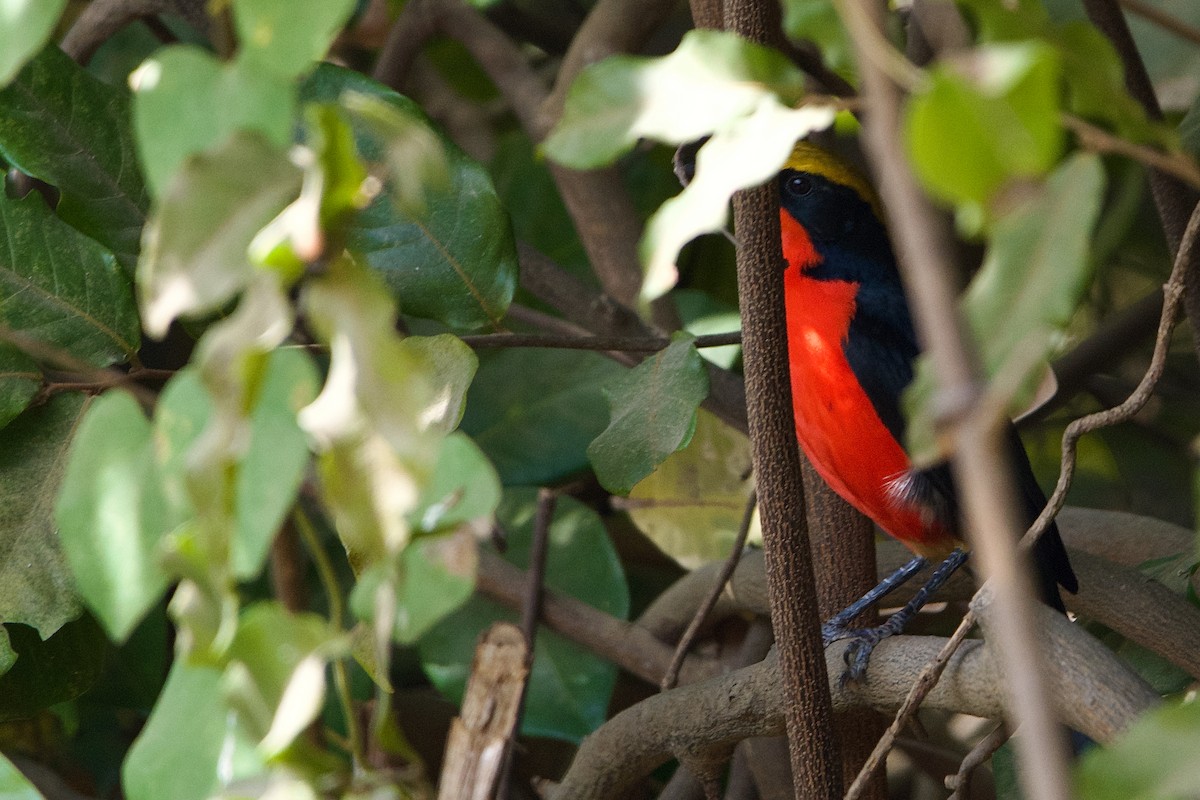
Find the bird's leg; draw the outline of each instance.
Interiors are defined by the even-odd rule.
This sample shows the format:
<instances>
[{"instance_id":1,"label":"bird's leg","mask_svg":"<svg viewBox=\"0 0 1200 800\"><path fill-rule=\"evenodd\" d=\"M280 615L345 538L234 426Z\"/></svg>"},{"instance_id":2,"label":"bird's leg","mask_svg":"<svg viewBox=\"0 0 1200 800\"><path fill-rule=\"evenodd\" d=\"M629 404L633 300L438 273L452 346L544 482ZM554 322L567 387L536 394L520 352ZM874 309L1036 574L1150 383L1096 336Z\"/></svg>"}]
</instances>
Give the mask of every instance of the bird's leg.
<instances>
[{"instance_id":1,"label":"bird's leg","mask_svg":"<svg viewBox=\"0 0 1200 800\"><path fill-rule=\"evenodd\" d=\"M822 627L823 644L827 645L834 641L854 635L857 629L849 629L849 624L860 614L898 587L905 583L926 565L927 561L923 556L916 556L889 575L860 598L824 623Z\"/></svg>"},{"instance_id":2,"label":"bird's leg","mask_svg":"<svg viewBox=\"0 0 1200 800\"><path fill-rule=\"evenodd\" d=\"M859 680L865 672L872 650L883 639L900 632L913 616L928 602L931 597L967 559L967 553L961 549L955 549L935 570L926 583L919 589L905 606L891 616L881 626L864 629L849 629L841 638L853 639L843 655L847 668L842 680Z\"/></svg>"}]
</instances>

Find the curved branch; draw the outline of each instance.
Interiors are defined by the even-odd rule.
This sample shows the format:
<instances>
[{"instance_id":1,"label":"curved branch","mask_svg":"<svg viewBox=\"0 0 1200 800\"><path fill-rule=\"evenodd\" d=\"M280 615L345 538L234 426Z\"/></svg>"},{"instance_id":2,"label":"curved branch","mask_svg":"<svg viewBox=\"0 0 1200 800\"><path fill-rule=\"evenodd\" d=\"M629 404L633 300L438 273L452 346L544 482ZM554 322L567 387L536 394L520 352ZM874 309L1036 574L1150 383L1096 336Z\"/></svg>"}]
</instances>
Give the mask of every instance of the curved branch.
<instances>
[{"instance_id":1,"label":"curved branch","mask_svg":"<svg viewBox=\"0 0 1200 800\"><path fill-rule=\"evenodd\" d=\"M72 59L81 64L87 64L102 44L126 26L140 17L162 13L171 7L169 0L95 0L85 7L61 41L60 46Z\"/></svg>"},{"instance_id":2,"label":"curved branch","mask_svg":"<svg viewBox=\"0 0 1200 800\"><path fill-rule=\"evenodd\" d=\"M660 764L672 758L729 745L749 737L778 735L783 729L782 677L775 654L757 665L702 683L655 695L617 715L586 740L553 797L592 800L618 796ZM1036 615L1040 633L1059 652L1047 674L1064 723L1100 742L1109 741L1160 698L1098 642L1054 612L1044 608ZM838 685L846 642L834 643L825 652L835 711L865 706L889 713L896 710L919 673L946 643L943 638L902 636L879 643L864 681ZM993 718L1003 715L1003 681L998 661L983 641L967 641L950 660L943 677L925 699L925 706ZM991 613L986 598L977 610L985 620Z\"/></svg>"}]
</instances>

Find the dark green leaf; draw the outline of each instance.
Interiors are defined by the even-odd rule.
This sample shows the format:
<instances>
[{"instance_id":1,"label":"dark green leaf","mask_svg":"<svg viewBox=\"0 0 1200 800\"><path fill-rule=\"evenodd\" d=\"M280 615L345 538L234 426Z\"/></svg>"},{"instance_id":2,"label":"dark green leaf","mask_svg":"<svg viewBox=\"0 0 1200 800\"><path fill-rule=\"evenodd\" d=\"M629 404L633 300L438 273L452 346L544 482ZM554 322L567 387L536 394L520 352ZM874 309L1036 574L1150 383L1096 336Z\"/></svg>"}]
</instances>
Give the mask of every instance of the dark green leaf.
<instances>
[{"instance_id":1,"label":"dark green leaf","mask_svg":"<svg viewBox=\"0 0 1200 800\"><path fill-rule=\"evenodd\" d=\"M132 269L140 247L140 235L148 204L130 127L127 95L95 79L55 47L49 47L29 63L13 83L0 92L0 156L24 172L58 187L62 195L58 213L67 221L111 250L125 268Z\"/></svg>"},{"instance_id":2,"label":"dark green leaf","mask_svg":"<svg viewBox=\"0 0 1200 800\"><path fill-rule=\"evenodd\" d=\"M255 743L239 725L229 725L229 712L222 692L222 672L211 667L190 665L183 660L177 660L149 719L131 749L122 769L122 784L128 800L206 800L229 782L259 774L264 768L255 748Z\"/></svg>"},{"instance_id":3,"label":"dark green leaf","mask_svg":"<svg viewBox=\"0 0 1200 800\"><path fill-rule=\"evenodd\" d=\"M789 39L810 41L816 45L823 61L838 72L847 71L853 68L852 50L845 28L835 5L827 0L784 0L783 29Z\"/></svg>"},{"instance_id":4,"label":"dark green leaf","mask_svg":"<svg viewBox=\"0 0 1200 800\"><path fill-rule=\"evenodd\" d=\"M103 632L95 620L86 615L66 623L45 641L32 629L23 625L7 625L6 629L17 656L16 662L9 671L0 676L0 721L32 717L42 710L78 697L95 684L103 666L107 643Z\"/></svg>"},{"instance_id":5,"label":"dark green leaf","mask_svg":"<svg viewBox=\"0 0 1200 800\"><path fill-rule=\"evenodd\" d=\"M537 485L555 480L588 466L586 447L604 429L608 411L601 390L625 371L622 367L596 354L546 350L510 350L481 357L481 365L469 392L462 427L491 460L505 485Z\"/></svg>"},{"instance_id":6,"label":"dark green leaf","mask_svg":"<svg viewBox=\"0 0 1200 800\"><path fill-rule=\"evenodd\" d=\"M88 402L82 395L57 394L46 404L29 409L0 432L0 549L5 555L0 561L0 621L23 623L35 628L45 638L81 612L70 570L61 551L53 519L53 507L67 463L70 443Z\"/></svg>"},{"instance_id":7,"label":"dark green leaf","mask_svg":"<svg viewBox=\"0 0 1200 800\"><path fill-rule=\"evenodd\" d=\"M42 374L36 363L12 345L0 341L0 429L6 425L24 410L40 388L42 380Z\"/></svg>"},{"instance_id":8,"label":"dark green leaf","mask_svg":"<svg viewBox=\"0 0 1200 800\"><path fill-rule=\"evenodd\" d=\"M444 189L430 188L425 195L425 210L420 214L403 213L389 197L380 196L361 214L349 233L349 245L381 276L404 313L438 320L457 328L471 328L496 322L504 315L514 290L517 270L515 247L508 218L484 169L443 138L451 184ZM336 102L343 92L351 91L385 100L398 111L427 125L423 114L413 102L354 71L322 64L301 90L305 101ZM388 142L380 142L360 121L354 125L359 151L370 161L384 158Z\"/></svg>"},{"instance_id":9,"label":"dark green leaf","mask_svg":"<svg viewBox=\"0 0 1200 800\"><path fill-rule=\"evenodd\" d=\"M616 671L612 665L544 628L538 632L523 721L524 733L578 741L604 721ZM602 523L594 512L570 498L560 498L552 525L545 585L575 597L621 619L628 613L629 598L623 572ZM480 632L499 619L514 620L516 616L477 596L423 638L419 646L424 669L439 690L460 702L471 667L476 640ZM521 567L527 566L537 492L522 488L508 492L497 514L508 536L504 558Z\"/></svg>"},{"instance_id":10,"label":"dark green leaf","mask_svg":"<svg viewBox=\"0 0 1200 800\"><path fill-rule=\"evenodd\" d=\"M295 198L300 188L300 172L279 149L254 133L237 133L218 148L188 160L161 200L147 227L144 250L138 265L138 287L147 333L161 338L171 323L177 316L210 312L233 298L253 275L247 252L254 237Z\"/></svg>"},{"instance_id":11,"label":"dark green leaf","mask_svg":"<svg viewBox=\"0 0 1200 800\"><path fill-rule=\"evenodd\" d=\"M355 8L355 0L241 0L233 5L234 21L242 47L239 54L248 64L289 78L298 75L326 54L335 36Z\"/></svg>"},{"instance_id":12,"label":"dark green leaf","mask_svg":"<svg viewBox=\"0 0 1200 800\"><path fill-rule=\"evenodd\" d=\"M66 4L65 0L11 0L4 5L4 24L0 26L0 87L6 85L20 69L22 65L40 49L52 33Z\"/></svg>"},{"instance_id":13,"label":"dark green leaf","mask_svg":"<svg viewBox=\"0 0 1200 800\"><path fill-rule=\"evenodd\" d=\"M687 444L695 428L697 408L709 392L707 372L689 334L677 334L669 347L649 358L623 375L604 391L611 410L610 425L588 446L587 453L601 484L612 493L626 495L638 481L648 475L668 456Z\"/></svg>"},{"instance_id":14,"label":"dark green leaf","mask_svg":"<svg viewBox=\"0 0 1200 800\"><path fill-rule=\"evenodd\" d=\"M114 641L123 641L167 587L168 578L159 565L157 547L161 536L169 531L167 504L154 455L156 443L152 440L150 423L133 397L122 391L110 391L92 403L79 427L54 513L63 547L73 571L80 594Z\"/></svg>"},{"instance_id":15,"label":"dark green leaf","mask_svg":"<svg viewBox=\"0 0 1200 800\"><path fill-rule=\"evenodd\" d=\"M106 249L56 218L36 194L19 201L0 196L0 241L6 242L0 256L0 323L48 347L98 366L130 360L139 347L140 331L129 279Z\"/></svg>"},{"instance_id":16,"label":"dark green leaf","mask_svg":"<svg viewBox=\"0 0 1200 800\"><path fill-rule=\"evenodd\" d=\"M295 91L290 81L248 64L241 58L224 65L206 51L192 45L176 45L159 50L130 77L136 91L133 110L138 150L149 188L155 197L162 197L187 157L219 145L237 131L254 131L281 149L291 142L294 123Z\"/></svg>"}]
</instances>

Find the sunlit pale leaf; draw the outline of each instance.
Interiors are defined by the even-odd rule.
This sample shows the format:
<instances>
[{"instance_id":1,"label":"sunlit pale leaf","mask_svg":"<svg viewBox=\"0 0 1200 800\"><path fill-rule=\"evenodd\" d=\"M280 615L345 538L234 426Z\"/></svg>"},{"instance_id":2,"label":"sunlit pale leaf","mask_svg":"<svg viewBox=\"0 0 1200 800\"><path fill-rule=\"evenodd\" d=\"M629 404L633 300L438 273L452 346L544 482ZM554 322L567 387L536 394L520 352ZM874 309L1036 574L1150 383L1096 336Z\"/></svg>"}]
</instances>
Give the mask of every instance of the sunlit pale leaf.
<instances>
[{"instance_id":1,"label":"sunlit pale leaf","mask_svg":"<svg viewBox=\"0 0 1200 800\"><path fill-rule=\"evenodd\" d=\"M6 244L0 251L0 324L55 354L59 353L99 366L126 361L135 355L141 338L129 280L106 249L58 219L36 194L19 201L0 196L0 240Z\"/></svg>"},{"instance_id":2,"label":"sunlit pale leaf","mask_svg":"<svg viewBox=\"0 0 1200 800\"><path fill-rule=\"evenodd\" d=\"M16 74L25 62L39 50L51 35L66 4L66 0L0 0L0 87L6 85Z\"/></svg>"},{"instance_id":3,"label":"sunlit pale leaf","mask_svg":"<svg viewBox=\"0 0 1200 800\"><path fill-rule=\"evenodd\" d=\"M235 25L242 48L239 54L251 67L262 68L288 78L298 75L324 56L335 36L355 8L355 0L237 0L232 4Z\"/></svg>"},{"instance_id":4,"label":"sunlit pale leaf","mask_svg":"<svg viewBox=\"0 0 1200 800\"><path fill-rule=\"evenodd\" d=\"M46 800L43 796L6 757L0 755L0 796L8 800Z\"/></svg>"},{"instance_id":5,"label":"sunlit pale leaf","mask_svg":"<svg viewBox=\"0 0 1200 800\"><path fill-rule=\"evenodd\" d=\"M690 335L678 335L669 347L645 360L604 391L612 411L609 426L588 446L588 456L602 485L615 494L627 494L634 485L651 472L668 456L688 443L694 430L697 408L709 392L707 373Z\"/></svg>"},{"instance_id":6,"label":"sunlit pale leaf","mask_svg":"<svg viewBox=\"0 0 1200 800\"><path fill-rule=\"evenodd\" d=\"M1042 43L1031 43L997 44L977 49L932 71L928 88L909 101L906 134L914 168L926 186L938 196L954 202L983 204L1010 179L1040 176L1055 164L1066 140L1061 123L1061 58L1055 49Z\"/></svg>"},{"instance_id":7,"label":"sunlit pale leaf","mask_svg":"<svg viewBox=\"0 0 1200 800\"><path fill-rule=\"evenodd\" d=\"M188 157L221 144L237 131L253 131L280 149L291 142L294 120L295 92L289 81L238 59L224 65L206 51L191 45L177 45L160 49L129 77L135 92L133 111L139 155L152 195L160 198L170 187L171 181Z\"/></svg>"},{"instance_id":8,"label":"sunlit pale leaf","mask_svg":"<svg viewBox=\"0 0 1200 800\"><path fill-rule=\"evenodd\" d=\"M663 204L648 223L640 248L645 274L640 297L648 301L660 296L674 286L677 278L676 259L683 246L697 236L722 229L728 221L728 203L734 192L763 182L773 177L785 163L797 140L814 131L828 127L835 117L832 109L821 107L790 109L780 104L773 94L764 92L760 104L736 125L716 132L698 152L695 177L679 195Z\"/></svg>"},{"instance_id":9,"label":"sunlit pale leaf","mask_svg":"<svg viewBox=\"0 0 1200 800\"><path fill-rule=\"evenodd\" d=\"M573 168L588 169L608 164L642 137L679 145L708 134L736 127L742 119L756 114L768 98L781 91L785 102L796 102L804 93L804 75L779 52L749 42L733 34L710 30L695 30L685 34L678 48L670 55L656 58L617 55L585 68L571 86L561 119L542 146L551 159Z\"/></svg>"},{"instance_id":10,"label":"sunlit pale leaf","mask_svg":"<svg viewBox=\"0 0 1200 800\"><path fill-rule=\"evenodd\" d=\"M743 435L701 409L698 413L695 434L686 447L670 456L653 472L635 486L622 506L627 509L635 525L653 541L658 548L689 570L708 562L725 558L739 530L753 482L749 478L751 462L749 440ZM756 524L751 535L760 536Z\"/></svg>"},{"instance_id":11,"label":"sunlit pale leaf","mask_svg":"<svg viewBox=\"0 0 1200 800\"><path fill-rule=\"evenodd\" d=\"M147 332L161 338L176 316L211 312L234 297L253 274L246 252L255 235L294 199L300 187L300 172L280 150L254 134L237 134L221 147L189 161L165 194L146 229L144 248L138 267L138 288Z\"/></svg>"},{"instance_id":12,"label":"sunlit pale leaf","mask_svg":"<svg viewBox=\"0 0 1200 800\"><path fill-rule=\"evenodd\" d=\"M138 254L141 229L145 219L147 198L137 160L126 94L96 79L55 47L48 47L23 69L12 84L0 91L0 156L22 171L57 187L62 194L56 211L65 220L112 251L125 268L131 271ZM44 0L30 0L40 6Z\"/></svg>"},{"instance_id":13,"label":"sunlit pale leaf","mask_svg":"<svg viewBox=\"0 0 1200 800\"><path fill-rule=\"evenodd\" d=\"M449 435L441 447L434 472L422 489L418 506L411 514L413 528L426 533L445 531L480 519L489 520L501 496L500 482L495 470L478 446L468 437L459 431Z\"/></svg>"},{"instance_id":14,"label":"sunlit pale leaf","mask_svg":"<svg viewBox=\"0 0 1200 800\"><path fill-rule=\"evenodd\" d=\"M205 800L230 783L263 772L264 766L253 738L238 724L236 715L229 711L221 692L222 674L218 669L190 664L184 659L177 659L154 709L124 762L121 775L125 796L131 800Z\"/></svg>"},{"instance_id":15,"label":"sunlit pale leaf","mask_svg":"<svg viewBox=\"0 0 1200 800\"><path fill-rule=\"evenodd\" d=\"M342 649L335 640L328 622L314 613L293 614L276 602L258 602L243 611L237 635L229 651L233 664L245 670L246 683L239 680L225 683L229 698L249 730L261 740L260 751L267 757L274 756L286 748L299 733L313 721L322 706L324 695L324 672L326 661ZM261 719L253 709L261 703L266 713Z\"/></svg>"},{"instance_id":16,"label":"sunlit pale leaf","mask_svg":"<svg viewBox=\"0 0 1200 800\"><path fill-rule=\"evenodd\" d=\"M1051 175L1037 197L998 220L993 227L985 261L963 298L963 309L992 382L991 391L1011 408L1021 408L1029 399L1046 360L1061 343L1061 338L1089 283L1093 264L1089 256L1090 238L1103 195L1104 171L1097 155L1079 154L1068 160ZM904 396L909 418L907 446L914 459L927 464L945 457L934 440L931 401L935 387L932 366L924 356L918 362L917 375Z\"/></svg>"},{"instance_id":17,"label":"sunlit pale leaf","mask_svg":"<svg viewBox=\"0 0 1200 800\"><path fill-rule=\"evenodd\" d=\"M115 641L123 641L166 588L168 578L158 564L157 546L162 535L168 531L168 510L158 473L150 424L133 396L121 391L109 391L93 402L79 427L55 511L61 542L83 600Z\"/></svg>"},{"instance_id":18,"label":"sunlit pale leaf","mask_svg":"<svg viewBox=\"0 0 1200 800\"><path fill-rule=\"evenodd\" d=\"M1193 797L1200 791L1200 762L1191 756L1200 748L1200 703L1192 702L1172 703L1151 711L1134 724L1119 740L1109 746L1096 748L1085 755L1076 770L1077 791L1081 800L1151 800Z\"/></svg>"}]
</instances>

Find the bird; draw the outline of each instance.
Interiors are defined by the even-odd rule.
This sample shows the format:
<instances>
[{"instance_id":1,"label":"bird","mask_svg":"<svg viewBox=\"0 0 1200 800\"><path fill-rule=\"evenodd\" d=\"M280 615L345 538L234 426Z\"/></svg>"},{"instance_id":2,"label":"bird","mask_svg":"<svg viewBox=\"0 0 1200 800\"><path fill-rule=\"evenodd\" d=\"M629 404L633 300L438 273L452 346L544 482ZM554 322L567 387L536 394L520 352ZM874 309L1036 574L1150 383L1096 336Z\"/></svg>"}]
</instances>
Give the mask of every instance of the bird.
<instances>
[{"instance_id":1,"label":"bird","mask_svg":"<svg viewBox=\"0 0 1200 800\"><path fill-rule=\"evenodd\" d=\"M840 496L911 550L914 558L865 595L822 625L824 644L848 637L845 680L861 679L876 643L898 632L947 578L967 560L954 481L947 463L915 468L904 448L906 421L900 395L913 378L915 361L921 351L877 194L860 172L826 150L804 141L797 144L778 176L788 356L796 434L800 447L818 474ZM1033 548L1036 583L1042 601L1061 612L1065 609L1058 587L1074 593L1079 586L1056 526L1049 527ZM1047 503L1014 426L1009 422L1005 433L1025 525L1031 524ZM940 563L928 581L905 607L874 628L850 628L851 620L931 562Z\"/></svg>"}]
</instances>

